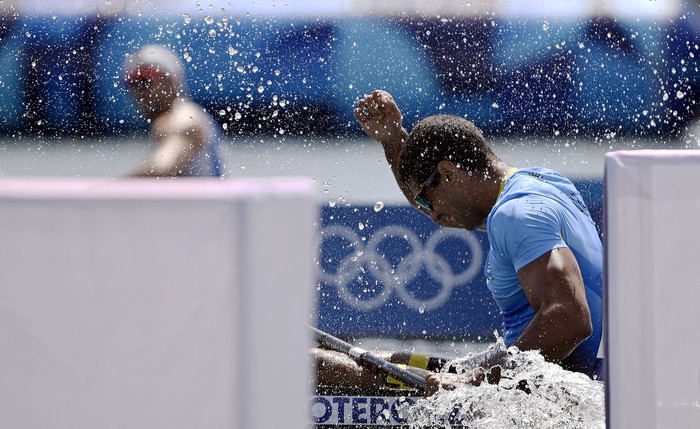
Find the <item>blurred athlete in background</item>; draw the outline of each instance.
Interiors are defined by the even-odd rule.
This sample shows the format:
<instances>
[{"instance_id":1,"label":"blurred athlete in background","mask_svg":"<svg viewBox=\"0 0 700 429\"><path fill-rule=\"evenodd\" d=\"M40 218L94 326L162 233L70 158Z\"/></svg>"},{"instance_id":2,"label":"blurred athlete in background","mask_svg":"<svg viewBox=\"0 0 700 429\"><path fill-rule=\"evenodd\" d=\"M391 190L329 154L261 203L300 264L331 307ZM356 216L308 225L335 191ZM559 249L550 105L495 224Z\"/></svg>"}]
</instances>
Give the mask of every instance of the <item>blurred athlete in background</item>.
<instances>
[{"instance_id":1,"label":"blurred athlete in background","mask_svg":"<svg viewBox=\"0 0 700 429\"><path fill-rule=\"evenodd\" d=\"M220 136L218 125L204 109L189 98L184 83L184 69L182 63L172 51L160 45L147 45L126 58L125 65L125 83L139 110L149 122L149 135L154 143L153 151L144 164L130 175L137 177L215 176L221 176L222 168L218 151Z\"/></svg>"}]
</instances>

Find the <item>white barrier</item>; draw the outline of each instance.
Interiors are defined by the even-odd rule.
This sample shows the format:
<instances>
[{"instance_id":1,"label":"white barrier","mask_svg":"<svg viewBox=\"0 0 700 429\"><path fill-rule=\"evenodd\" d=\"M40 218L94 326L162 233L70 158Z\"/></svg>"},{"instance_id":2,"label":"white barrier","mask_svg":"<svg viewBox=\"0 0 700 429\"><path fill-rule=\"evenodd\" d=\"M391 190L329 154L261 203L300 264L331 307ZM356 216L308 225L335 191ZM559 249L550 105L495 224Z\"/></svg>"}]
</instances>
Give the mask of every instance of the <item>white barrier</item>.
<instances>
[{"instance_id":1,"label":"white barrier","mask_svg":"<svg viewBox=\"0 0 700 429\"><path fill-rule=\"evenodd\" d=\"M610 152L606 157L606 224L607 280L606 284L608 425L612 428L700 428L700 253L697 248L700 238L700 151L644 151Z\"/></svg>"},{"instance_id":2,"label":"white barrier","mask_svg":"<svg viewBox=\"0 0 700 429\"><path fill-rule=\"evenodd\" d=\"M103 181L45 180L0 181L0 402L3 428L201 428L268 429L281 427L306 428L309 386L308 351L316 212L310 179L229 181L192 179L188 180Z\"/></svg>"}]
</instances>

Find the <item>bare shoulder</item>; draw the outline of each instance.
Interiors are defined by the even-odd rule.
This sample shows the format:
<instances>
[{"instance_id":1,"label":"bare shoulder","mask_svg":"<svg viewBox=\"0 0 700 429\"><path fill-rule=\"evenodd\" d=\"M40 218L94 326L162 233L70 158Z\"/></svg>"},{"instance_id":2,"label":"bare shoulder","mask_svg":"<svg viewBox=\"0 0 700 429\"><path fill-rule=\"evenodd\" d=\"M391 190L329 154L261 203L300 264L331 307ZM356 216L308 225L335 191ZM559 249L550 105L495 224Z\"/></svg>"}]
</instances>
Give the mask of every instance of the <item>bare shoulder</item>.
<instances>
[{"instance_id":1,"label":"bare shoulder","mask_svg":"<svg viewBox=\"0 0 700 429\"><path fill-rule=\"evenodd\" d=\"M163 114L154 121L151 131L155 138L159 140L175 135L184 135L194 143L203 141L209 138L213 130L212 118L204 111L202 107L190 100L182 100L175 103L170 111Z\"/></svg>"},{"instance_id":2,"label":"bare shoulder","mask_svg":"<svg viewBox=\"0 0 700 429\"><path fill-rule=\"evenodd\" d=\"M172 129L184 128L191 129L202 129L210 127L211 118L203 109L200 105L190 100L184 100L175 103L171 111L168 113L167 124Z\"/></svg>"}]
</instances>

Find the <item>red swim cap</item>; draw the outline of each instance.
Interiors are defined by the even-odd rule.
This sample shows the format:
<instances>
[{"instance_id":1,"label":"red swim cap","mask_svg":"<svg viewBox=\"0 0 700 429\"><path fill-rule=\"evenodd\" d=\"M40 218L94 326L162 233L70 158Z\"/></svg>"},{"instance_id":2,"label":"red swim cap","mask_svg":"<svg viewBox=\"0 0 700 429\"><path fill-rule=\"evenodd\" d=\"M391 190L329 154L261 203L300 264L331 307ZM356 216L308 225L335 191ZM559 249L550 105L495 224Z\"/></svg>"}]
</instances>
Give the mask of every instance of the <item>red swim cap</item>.
<instances>
[{"instance_id":1,"label":"red swim cap","mask_svg":"<svg viewBox=\"0 0 700 429\"><path fill-rule=\"evenodd\" d=\"M146 45L126 58L124 66L124 76L127 83L133 83L146 81L161 78L166 76L170 77L175 85L180 86L183 84L183 65L177 56L165 46L157 45Z\"/></svg>"},{"instance_id":2,"label":"red swim cap","mask_svg":"<svg viewBox=\"0 0 700 429\"><path fill-rule=\"evenodd\" d=\"M152 66L146 65L140 65L140 66L132 70L126 75L125 80L129 83L143 82L161 78L167 75L163 72L162 72L157 68Z\"/></svg>"}]
</instances>

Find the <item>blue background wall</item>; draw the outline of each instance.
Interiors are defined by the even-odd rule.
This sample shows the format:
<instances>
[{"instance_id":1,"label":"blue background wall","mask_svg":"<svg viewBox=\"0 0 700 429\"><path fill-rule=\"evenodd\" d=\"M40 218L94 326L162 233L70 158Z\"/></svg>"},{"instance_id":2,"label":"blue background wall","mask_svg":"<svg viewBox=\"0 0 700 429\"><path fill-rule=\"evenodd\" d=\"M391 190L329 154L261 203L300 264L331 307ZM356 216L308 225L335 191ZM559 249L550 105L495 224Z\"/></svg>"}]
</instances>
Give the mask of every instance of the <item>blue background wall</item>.
<instances>
[{"instance_id":1,"label":"blue background wall","mask_svg":"<svg viewBox=\"0 0 700 429\"><path fill-rule=\"evenodd\" d=\"M358 97L376 88L385 88L400 98L408 127L424 116L439 111L464 115L478 123L488 134L589 134L605 132L641 135L679 132L695 113L699 85L698 76L699 36L687 16L661 22L604 18L512 21L493 17L444 19L432 18L247 19L227 18L208 23L203 19L136 17L96 17L68 18L48 17L0 18L0 133L105 134L146 129L123 87L121 69L126 54L146 43L161 43L172 47L185 62L189 90L232 133L270 131L357 134L351 110Z\"/></svg>"}]
</instances>

